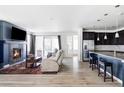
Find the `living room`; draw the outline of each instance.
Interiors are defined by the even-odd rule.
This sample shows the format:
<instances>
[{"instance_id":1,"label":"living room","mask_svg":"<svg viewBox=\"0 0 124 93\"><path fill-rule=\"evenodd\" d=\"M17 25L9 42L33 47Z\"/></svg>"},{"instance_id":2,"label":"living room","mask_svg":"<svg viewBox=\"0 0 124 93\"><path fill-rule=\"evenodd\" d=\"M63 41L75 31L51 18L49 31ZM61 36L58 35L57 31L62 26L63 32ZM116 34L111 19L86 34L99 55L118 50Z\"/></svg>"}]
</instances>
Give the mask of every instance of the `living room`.
<instances>
[{"instance_id":1,"label":"living room","mask_svg":"<svg viewBox=\"0 0 124 93\"><path fill-rule=\"evenodd\" d=\"M123 34L124 10L124 5L62 5L54 5L52 6L48 5L42 6L44 5L21 5L23 6L18 5L14 6L15 5L1 5L0 8L1 17L0 24L0 75L0 86L15 86L13 87L20 86L24 87L27 86L38 86L42 87L47 86L64 87L68 86L69 87L120 87L124 86L124 75L123 77L124 69L123 59L124 54L123 49L124 45L123 41L124 32ZM96 10L96 12L92 11Z\"/></svg>"}]
</instances>

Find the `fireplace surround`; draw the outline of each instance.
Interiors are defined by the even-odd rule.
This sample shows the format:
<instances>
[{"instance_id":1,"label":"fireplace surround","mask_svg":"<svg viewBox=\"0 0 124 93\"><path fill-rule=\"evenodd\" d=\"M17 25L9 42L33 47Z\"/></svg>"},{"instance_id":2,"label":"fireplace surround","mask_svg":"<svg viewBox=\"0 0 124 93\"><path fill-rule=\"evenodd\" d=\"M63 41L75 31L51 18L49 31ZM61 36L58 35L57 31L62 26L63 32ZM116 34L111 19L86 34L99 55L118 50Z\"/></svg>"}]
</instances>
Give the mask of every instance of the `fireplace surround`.
<instances>
[{"instance_id":1,"label":"fireplace surround","mask_svg":"<svg viewBox=\"0 0 124 93\"><path fill-rule=\"evenodd\" d=\"M17 27L15 28L23 29L11 23L4 21L1 20L0 23L0 69L5 67L9 65L14 65L12 64L23 62L26 58L26 41L14 40L11 39L11 35L12 27Z\"/></svg>"},{"instance_id":2,"label":"fireplace surround","mask_svg":"<svg viewBox=\"0 0 124 93\"><path fill-rule=\"evenodd\" d=\"M7 65L12 65L12 64L20 62L24 60L25 58L26 60L26 42L11 41L3 41L5 42L0 41L0 46L2 46L2 49L1 47L0 51L2 51L0 54L1 56L2 54L2 58L0 58L1 62L0 63L0 68L2 68Z\"/></svg>"}]
</instances>

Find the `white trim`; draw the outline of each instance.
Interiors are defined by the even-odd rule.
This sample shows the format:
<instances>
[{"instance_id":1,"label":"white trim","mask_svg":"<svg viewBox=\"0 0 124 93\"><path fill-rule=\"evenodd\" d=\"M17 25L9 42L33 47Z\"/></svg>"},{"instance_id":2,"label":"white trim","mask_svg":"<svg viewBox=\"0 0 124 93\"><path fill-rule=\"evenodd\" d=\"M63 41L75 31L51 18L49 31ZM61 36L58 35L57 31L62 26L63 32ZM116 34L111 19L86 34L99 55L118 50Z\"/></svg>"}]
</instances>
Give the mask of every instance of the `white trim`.
<instances>
[{"instance_id":1,"label":"white trim","mask_svg":"<svg viewBox=\"0 0 124 93\"><path fill-rule=\"evenodd\" d=\"M109 33L112 32L110 33L118 32L122 30L124 30L124 27L121 28L113 30L84 30L84 32L100 32L103 33L101 32L105 33Z\"/></svg>"},{"instance_id":2,"label":"white trim","mask_svg":"<svg viewBox=\"0 0 124 93\"><path fill-rule=\"evenodd\" d=\"M26 61L26 59L25 58L24 60L17 62L13 64L9 64L2 66L4 67L0 69L1 70L15 65L22 63Z\"/></svg>"},{"instance_id":3,"label":"white trim","mask_svg":"<svg viewBox=\"0 0 124 93\"><path fill-rule=\"evenodd\" d=\"M123 84L122 80L121 80L118 78L114 76L113 77L114 79L118 81L121 85ZM108 72L105 72L110 76L112 75ZM102 72L105 71L101 68L100 69Z\"/></svg>"},{"instance_id":4,"label":"white trim","mask_svg":"<svg viewBox=\"0 0 124 93\"><path fill-rule=\"evenodd\" d=\"M117 32L121 30L124 30L124 27L114 30L114 32Z\"/></svg>"},{"instance_id":5,"label":"white trim","mask_svg":"<svg viewBox=\"0 0 124 93\"><path fill-rule=\"evenodd\" d=\"M11 65L9 64L7 64L3 66L3 68L7 68Z\"/></svg>"},{"instance_id":6,"label":"white trim","mask_svg":"<svg viewBox=\"0 0 124 93\"><path fill-rule=\"evenodd\" d=\"M110 33L111 32L112 33L116 31L113 30L84 30L84 32L95 32L106 33Z\"/></svg>"}]
</instances>

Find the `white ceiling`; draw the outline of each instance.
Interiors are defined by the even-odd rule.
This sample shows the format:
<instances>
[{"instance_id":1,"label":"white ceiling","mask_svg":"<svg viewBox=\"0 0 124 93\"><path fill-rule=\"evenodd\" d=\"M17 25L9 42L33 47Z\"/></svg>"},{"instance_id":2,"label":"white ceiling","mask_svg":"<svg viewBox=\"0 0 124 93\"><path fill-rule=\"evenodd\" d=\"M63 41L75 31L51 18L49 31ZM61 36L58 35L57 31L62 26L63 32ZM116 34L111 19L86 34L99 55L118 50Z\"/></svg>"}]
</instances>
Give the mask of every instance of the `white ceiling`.
<instances>
[{"instance_id":1,"label":"white ceiling","mask_svg":"<svg viewBox=\"0 0 124 93\"><path fill-rule=\"evenodd\" d=\"M115 9L114 5L67 5L59 6L61 5L56 6L52 5L53 6L47 5L40 5L42 6L34 5L24 5L26 6L20 5L22 6L16 5L17 6L11 5L2 5L0 7L0 19L2 20L6 20L29 30L35 32L58 32L73 31L77 31L77 30L82 28L83 27L89 29L100 29L100 30L104 29L106 23L106 25L108 30L112 30L116 28L116 20L117 16L115 15L118 15L119 21L119 27L124 27L124 15L119 15L122 11L124 14L124 7L122 4L120 7L116 8ZM101 19L104 21L97 22L97 19ZM104 16L105 13L108 13L108 16Z\"/></svg>"}]
</instances>

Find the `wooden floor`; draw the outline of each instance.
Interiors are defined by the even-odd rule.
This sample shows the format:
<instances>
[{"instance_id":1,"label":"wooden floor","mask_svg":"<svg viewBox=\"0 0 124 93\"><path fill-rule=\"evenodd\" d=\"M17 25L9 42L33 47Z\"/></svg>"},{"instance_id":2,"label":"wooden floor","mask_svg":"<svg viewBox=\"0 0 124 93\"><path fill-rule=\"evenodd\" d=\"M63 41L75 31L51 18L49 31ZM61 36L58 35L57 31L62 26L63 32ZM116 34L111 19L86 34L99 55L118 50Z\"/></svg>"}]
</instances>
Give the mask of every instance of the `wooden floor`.
<instances>
[{"instance_id":1,"label":"wooden floor","mask_svg":"<svg viewBox=\"0 0 124 93\"><path fill-rule=\"evenodd\" d=\"M35 75L37 74L27 75L7 75L0 75L0 86L7 87L25 87L29 86L34 87L51 87L74 87L72 86L79 87L97 87L119 87L122 85L116 81L112 82L110 80L106 82L103 81L103 77L98 77L97 72L97 70L93 71L89 68L89 66L87 62L78 62L77 57L72 57L74 58L65 58L63 61L63 65L62 69L59 73L55 74L43 74Z\"/></svg>"}]
</instances>

